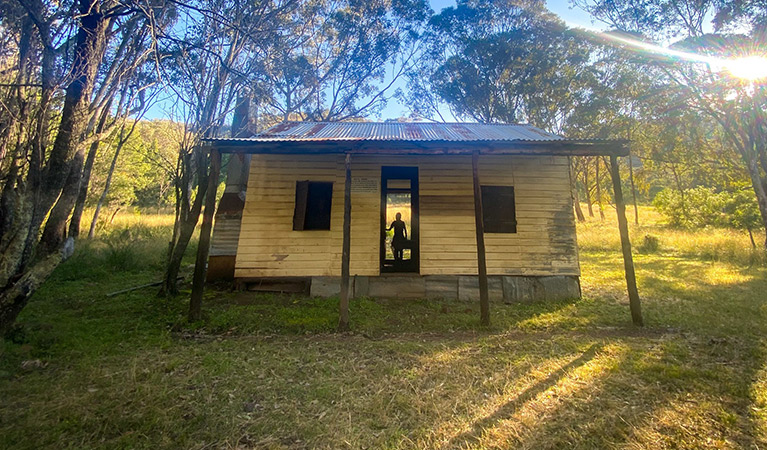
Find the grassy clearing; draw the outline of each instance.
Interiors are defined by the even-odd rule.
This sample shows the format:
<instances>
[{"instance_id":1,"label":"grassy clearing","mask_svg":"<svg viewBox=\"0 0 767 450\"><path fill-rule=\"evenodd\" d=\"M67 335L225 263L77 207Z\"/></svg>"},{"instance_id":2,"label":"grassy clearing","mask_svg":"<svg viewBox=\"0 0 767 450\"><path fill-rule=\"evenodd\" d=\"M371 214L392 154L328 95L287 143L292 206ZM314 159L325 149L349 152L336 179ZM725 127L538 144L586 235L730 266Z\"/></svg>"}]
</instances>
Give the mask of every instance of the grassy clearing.
<instances>
[{"instance_id":1,"label":"grassy clearing","mask_svg":"<svg viewBox=\"0 0 767 450\"><path fill-rule=\"evenodd\" d=\"M691 233L668 230L655 223L631 231L637 243L646 234L659 237L657 247L649 246L635 256L648 328L639 331L630 326L616 228L595 221L579 227L584 297L579 301L492 306L492 328L478 327L478 305L454 301L355 301L352 306L353 334L331 334L337 319L337 301L208 291L203 322L191 326L183 322L187 296L161 301L149 289L107 299L105 293L158 278L165 238L160 225L155 234L137 236L130 246L139 256L126 256L112 250L109 236L81 249L34 298L20 320L21 326L0 348L0 448L389 448L393 449L458 448L765 448L767 437L767 267L750 250L747 236L713 230ZM655 221L650 211L641 211L642 217Z\"/></svg>"}]
</instances>

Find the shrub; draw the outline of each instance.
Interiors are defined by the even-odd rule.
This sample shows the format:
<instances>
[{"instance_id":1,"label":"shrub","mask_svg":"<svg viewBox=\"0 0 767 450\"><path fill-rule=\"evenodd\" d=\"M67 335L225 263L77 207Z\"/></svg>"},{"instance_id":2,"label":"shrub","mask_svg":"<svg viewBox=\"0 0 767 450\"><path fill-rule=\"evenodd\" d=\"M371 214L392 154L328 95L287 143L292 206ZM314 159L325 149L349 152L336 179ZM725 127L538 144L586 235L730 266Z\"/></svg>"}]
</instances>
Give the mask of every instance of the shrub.
<instances>
[{"instance_id":1,"label":"shrub","mask_svg":"<svg viewBox=\"0 0 767 450\"><path fill-rule=\"evenodd\" d=\"M713 188L698 187L682 192L667 188L658 193L653 201L653 206L668 219L670 226L692 229L710 226L746 230L752 230L761 228L760 215L754 194L747 188L739 189L732 192L726 191L716 192Z\"/></svg>"},{"instance_id":2,"label":"shrub","mask_svg":"<svg viewBox=\"0 0 767 450\"><path fill-rule=\"evenodd\" d=\"M650 234L646 234L643 239L641 243L636 249L641 253L649 254L652 253L656 253L660 248L660 241L659 237Z\"/></svg>"}]
</instances>

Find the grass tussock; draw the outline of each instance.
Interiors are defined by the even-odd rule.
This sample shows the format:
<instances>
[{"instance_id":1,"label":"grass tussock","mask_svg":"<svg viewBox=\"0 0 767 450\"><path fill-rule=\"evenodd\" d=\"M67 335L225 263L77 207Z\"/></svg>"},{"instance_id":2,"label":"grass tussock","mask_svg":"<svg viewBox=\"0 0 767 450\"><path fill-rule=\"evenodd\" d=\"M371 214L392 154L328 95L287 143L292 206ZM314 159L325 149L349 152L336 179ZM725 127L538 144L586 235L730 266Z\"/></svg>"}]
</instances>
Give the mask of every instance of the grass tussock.
<instances>
[{"instance_id":1,"label":"grass tussock","mask_svg":"<svg viewBox=\"0 0 767 450\"><path fill-rule=\"evenodd\" d=\"M102 234L100 239L80 248L35 296L13 332L0 345L0 448L198 448L331 449L348 448L417 449L558 448L722 449L767 448L767 266L748 258L748 237L715 229L685 234L655 223L649 211L641 211L644 226L632 229L636 268L647 328L631 327L615 224L592 222L578 226L584 297L580 300L509 305L493 304L490 329L478 326L479 306L471 302L431 300L410 301L355 299L351 305L352 333L334 334L339 300L207 290L203 322L185 323L188 291L176 298L158 299L150 289L107 298L104 293L157 279L169 229L133 224Z\"/></svg>"}]
</instances>

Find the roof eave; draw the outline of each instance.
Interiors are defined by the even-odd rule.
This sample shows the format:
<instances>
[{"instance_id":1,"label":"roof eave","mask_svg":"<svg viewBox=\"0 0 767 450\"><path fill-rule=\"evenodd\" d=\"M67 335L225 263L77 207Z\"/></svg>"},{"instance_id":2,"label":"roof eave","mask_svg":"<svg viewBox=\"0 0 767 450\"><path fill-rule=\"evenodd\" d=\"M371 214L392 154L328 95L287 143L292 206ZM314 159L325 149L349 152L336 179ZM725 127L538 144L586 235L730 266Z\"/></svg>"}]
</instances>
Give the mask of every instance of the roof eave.
<instances>
[{"instance_id":1,"label":"roof eave","mask_svg":"<svg viewBox=\"0 0 767 450\"><path fill-rule=\"evenodd\" d=\"M278 154L339 154L350 153L354 154L421 155L457 155L470 154L477 150L482 154L539 155L589 156L600 155L628 156L629 152L629 142L624 140L553 140L531 141L520 140L512 141L442 141L364 140L247 140L216 139L207 141L203 145L210 149L214 148L223 153Z\"/></svg>"}]
</instances>

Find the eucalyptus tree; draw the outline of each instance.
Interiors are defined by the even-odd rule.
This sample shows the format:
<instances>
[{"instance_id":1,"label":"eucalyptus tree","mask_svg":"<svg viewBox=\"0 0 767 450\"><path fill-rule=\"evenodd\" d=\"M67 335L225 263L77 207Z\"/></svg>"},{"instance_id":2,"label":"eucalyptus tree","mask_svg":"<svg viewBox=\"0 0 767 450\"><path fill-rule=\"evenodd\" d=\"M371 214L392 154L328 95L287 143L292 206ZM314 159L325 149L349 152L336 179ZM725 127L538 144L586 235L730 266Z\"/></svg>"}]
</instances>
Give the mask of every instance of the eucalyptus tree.
<instances>
[{"instance_id":1,"label":"eucalyptus tree","mask_svg":"<svg viewBox=\"0 0 767 450\"><path fill-rule=\"evenodd\" d=\"M2 221L0 232L0 330L7 328L25 305L32 293L73 250L74 242L71 235L68 239L66 226L79 193L86 146L104 137L96 132L118 86L126 86L132 70L154 53L151 46L138 52L130 51L130 56L116 56L112 65L105 66L105 55L118 55L120 46L139 44L118 31L133 21L136 29L164 27L169 9L163 3L122 2L115 0L74 0L59 2L40 0L17 0L0 3L0 28L13 38L3 42L15 48L4 73L9 80L2 102L8 106L0 115L0 146L3 158L1 167L3 180L0 202Z\"/></svg>"},{"instance_id":2,"label":"eucalyptus tree","mask_svg":"<svg viewBox=\"0 0 767 450\"><path fill-rule=\"evenodd\" d=\"M763 60L749 59L753 54L762 55L765 38L767 10L761 1L665 0L658 2L636 2L628 0L575 0L576 4L586 9L596 18L621 31L628 32L644 41L632 45L628 39L621 38L618 44L640 49L646 58L645 65L654 67L662 72L658 93L680 97L685 108L709 118L718 126L729 145L739 154L743 169L747 173L759 207L763 225L767 231L767 124L767 73L753 73L753 68L764 67ZM653 48L646 45L652 36L672 43L673 50L686 53L670 53L658 47ZM767 249L767 236L764 245Z\"/></svg>"},{"instance_id":3,"label":"eucalyptus tree","mask_svg":"<svg viewBox=\"0 0 767 450\"><path fill-rule=\"evenodd\" d=\"M409 73L409 89L415 94L409 103L415 114L430 118L439 117L441 105L446 105L455 117L475 120L480 122L531 123L554 132L560 132L574 108L589 93L584 83L589 77L591 44L566 27L557 17L547 11L543 0L460 0L455 7L446 8L432 18L425 37L426 43L418 69Z\"/></svg>"},{"instance_id":4,"label":"eucalyptus tree","mask_svg":"<svg viewBox=\"0 0 767 450\"><path fill-rule=\"evenodd\" d=\"M309 0L302 2L288 18L286 25L265 51L263 65L257 76L256 83L266 92L261 101L266 113L283 120L292 119L330 121L339 121L374 114L381 109L392 94L399 78L414 67L420 34L431 11L425 0L375 0L363 2L348 0Z\"/></svg>"}]
</instances>

